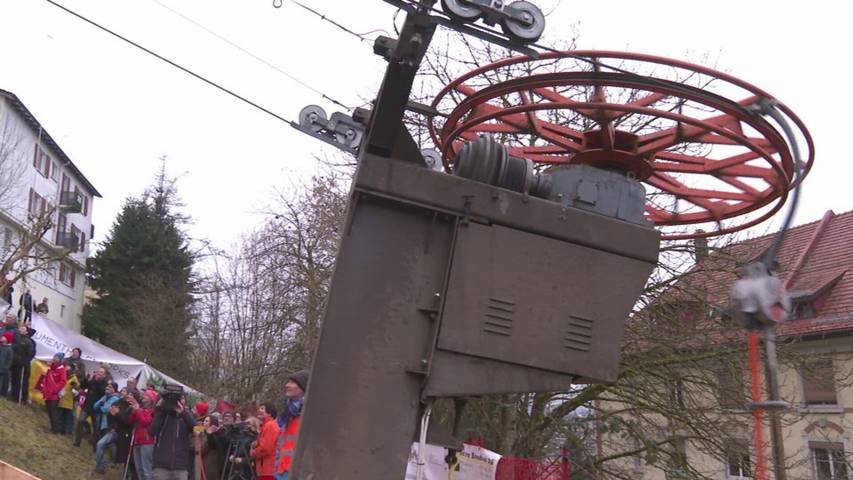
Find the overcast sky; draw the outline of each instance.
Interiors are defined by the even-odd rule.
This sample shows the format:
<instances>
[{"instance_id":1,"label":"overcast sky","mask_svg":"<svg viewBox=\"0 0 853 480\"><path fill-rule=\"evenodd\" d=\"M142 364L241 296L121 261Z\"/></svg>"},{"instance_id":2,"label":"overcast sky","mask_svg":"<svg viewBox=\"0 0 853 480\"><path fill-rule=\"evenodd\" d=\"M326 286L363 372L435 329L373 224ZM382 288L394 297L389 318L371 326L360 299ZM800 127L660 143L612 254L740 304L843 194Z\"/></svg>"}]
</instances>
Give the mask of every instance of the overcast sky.
<instances>
[{"instance_id":1,"label":"overcast sky","mask_svg":"<svg viewBox=\"0 0 853 480\"><path fill-rule=\"evenodd\" d=\"M264 219L260 212L277 191L290 191L318 169L313 157L334 150L277 120L100 31L43 0L0 0L0 88L16 93L105 198L94 202L95 240L102 240L127 195L138 195L151 181L163 155L168 156L168 173L180 176L179 190L194 221L189 233L225 248ZM808 126L816 143L816 165L806 182L797 222L815 221L829 208L838 213L853 209L851 145L844 121L853 105L847 86L853 72L848 58L853 39L844 2L728 1L707 2L614 0L606 2L561 1L548 19L546 37L554 39L580 33L578 48L634 51L694 61L707 53L718 68L766 90L792 108ZM281 9L273 8L272 0L56 0L62 4L289 119L296 119L300 108L314 102L330 112L341 109L276 70L221 40L222 36L346 105L358 105L374 96L384 70L384 62L373 54L371 42L362 42L285 0ZM392 31L393 8L380 0L303 0L309 5L359 33L379 29ZM533 1L548 10L557 1ZM205 31L176 12L216 33Z\"/></svg>"}]
</instances>

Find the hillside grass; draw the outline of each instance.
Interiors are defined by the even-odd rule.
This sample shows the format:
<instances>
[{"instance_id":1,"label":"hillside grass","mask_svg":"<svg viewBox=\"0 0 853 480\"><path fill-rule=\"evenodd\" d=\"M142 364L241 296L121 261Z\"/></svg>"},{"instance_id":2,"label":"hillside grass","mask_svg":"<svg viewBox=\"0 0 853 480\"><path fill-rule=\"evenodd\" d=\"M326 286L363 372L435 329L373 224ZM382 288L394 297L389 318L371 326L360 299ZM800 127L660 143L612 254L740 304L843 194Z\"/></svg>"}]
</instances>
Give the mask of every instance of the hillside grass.
<instances>
[{"instance_id":1,"label":"hillside grass","mask_svg":"<svg viewBox=\"0 0 853 480\"><path fill-rule=\"evenodd\" d=\"M108 470L106 475L94 475L95 458L91 444L84 440L80 447L73 447L71 436L50 434L48 419L43 407L39 405L19 406L0 397L0 459L43 480L85 480L89 479L120 480L123 472L118 467Z\"/></svg>"}]
</instances>

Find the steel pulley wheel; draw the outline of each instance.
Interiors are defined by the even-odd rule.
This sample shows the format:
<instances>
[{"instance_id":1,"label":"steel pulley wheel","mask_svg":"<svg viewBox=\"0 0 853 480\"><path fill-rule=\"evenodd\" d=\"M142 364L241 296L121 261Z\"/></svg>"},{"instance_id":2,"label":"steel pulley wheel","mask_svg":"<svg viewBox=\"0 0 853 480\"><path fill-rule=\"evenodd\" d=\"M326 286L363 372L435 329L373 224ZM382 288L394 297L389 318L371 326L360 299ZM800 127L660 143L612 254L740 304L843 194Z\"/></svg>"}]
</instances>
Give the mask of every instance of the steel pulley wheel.
<instances>
[{"instance_id":1,"label":"steel pulley wheel","mask_svg":"<svg viewBox=\"0 0 853 480\"><path fill-rule=\"evenodd\" d=\"M327 121L327 116L325 110L318 106L314 105L308 105L301 110L298 117L300 125L308 128L315 132L318 132L322 130Z\"/></svg>"},{"instance_id":2,"label":"steel pulley wheel","mask_svg":"<svg viewBox=\"0 0 853 480\"><path fill-rule=\"evenodd\" d=\"M794 157L780 127L754 111L753 106L761 99L775 100L767 92L734 77L699 65L648 55L603 51L544 52L539 59L513 57L480 67L452 81L440 91L431 105L444 115L432 117L429 127L434 143L441 152L446 171L450 171L462 143L487 133L508 146L509 155L531 159L542 171L562 165L585 164L625 173L642 181L646 190L645 217L662 229L664 239L680 239L728 233L757 224L769 218L783 206L789 190L808 173L814 158L814 145L807 129L796 115L782 103L777 105L793 128L803 149L801 175L795 179Z\"/></svg>"},{"instance_id":3,"label":"steel pulley wheel","mask_svg":"<svg viewBox=\"0 0 853 480\"><path fill-rule=\"evenodd\" d=\"M537 6L524 0L511 3L508 8L515 9L523 19L523 23L510 18L504 18L501 22L501 27L504 33L513 39L522 43L528 43L537 41L540 38L544 31L546 21L543 13Z\"/></svg>"},{"instance_id":4,"label":"steel pulley wheel","mask_svg":"<svg viewBox=\"0 0 853 480\"><path fill-rule=\"evenodd\" d=\"M464 22L469 22L474 21L480 17L483 13L481 8L464 0L441 0L442 8L444 12L454 19Z\"/></svg>"}]
</instances>

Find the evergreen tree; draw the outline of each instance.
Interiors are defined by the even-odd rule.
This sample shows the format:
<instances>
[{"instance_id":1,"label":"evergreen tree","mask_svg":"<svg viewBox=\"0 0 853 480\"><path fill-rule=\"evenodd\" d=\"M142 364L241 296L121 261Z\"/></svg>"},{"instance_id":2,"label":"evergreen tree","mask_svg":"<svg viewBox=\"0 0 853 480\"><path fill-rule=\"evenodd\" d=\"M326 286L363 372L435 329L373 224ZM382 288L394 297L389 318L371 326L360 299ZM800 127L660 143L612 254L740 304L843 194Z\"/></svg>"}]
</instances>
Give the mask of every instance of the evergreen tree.
<instances>
[{"instance_id":1,"label":"evergreen tree","mask_svg":"<svg viewBox=\"0 0 853 480\"><path fill-rule=\"evenodd\" d=\"M172 375L183 377L187 372L187 347L192 321L192 268L195 258L189 248L187 236L181 227L188 220L176 211L180 205L175 187L175 180L167 177L163 165L152 186L139 198L128 198L100 251L88 261L88 281L98 296L83 310L83 330L85 335L98 339L107 346L142 360Z\"/></svg>"}]
</instances>

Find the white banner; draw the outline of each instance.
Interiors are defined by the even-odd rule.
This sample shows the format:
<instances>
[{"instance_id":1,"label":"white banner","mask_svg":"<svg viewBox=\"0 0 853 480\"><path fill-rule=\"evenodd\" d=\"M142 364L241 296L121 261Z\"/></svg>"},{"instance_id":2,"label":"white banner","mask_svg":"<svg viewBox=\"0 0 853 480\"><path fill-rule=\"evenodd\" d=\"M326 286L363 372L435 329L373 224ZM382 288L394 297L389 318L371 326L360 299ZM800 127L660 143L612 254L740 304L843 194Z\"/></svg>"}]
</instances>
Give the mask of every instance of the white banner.
<instances>
[{"instance_id":1,"label":"white banner","mask_svg":"<svg viewBox=\"0 0 853 480\"><path fill-rule=\"evenodd\" d=\"M443 447L427 444L424 469L423 480L495 480L498 465L501 455L483 448L465 444L463 451L458 453L458 468L451 470L446 461L448 450ZM412 445L409 461L407 468L405 480L416 480L418 443Z\"/></svg>"}]
</instances>

